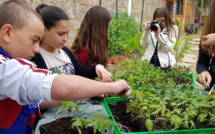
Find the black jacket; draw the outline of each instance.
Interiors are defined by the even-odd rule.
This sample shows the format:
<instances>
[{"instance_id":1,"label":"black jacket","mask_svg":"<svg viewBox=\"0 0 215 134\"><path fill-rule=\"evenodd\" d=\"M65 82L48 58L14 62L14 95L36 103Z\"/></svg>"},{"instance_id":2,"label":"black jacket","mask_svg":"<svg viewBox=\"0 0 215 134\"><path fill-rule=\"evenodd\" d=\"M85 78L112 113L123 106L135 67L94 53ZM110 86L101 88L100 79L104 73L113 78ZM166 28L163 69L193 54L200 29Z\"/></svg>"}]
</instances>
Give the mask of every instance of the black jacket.
<instances>
[{"instance_id":1,"label":"black jacket","mask_svg":"<svg viewBox=\"0 0 215 134\"><path fill-rule=\"evenodd\" d=\"M210 85L210 89L215 83L215 58L213 58L209 56L203 52L202 51L201 45L199 48L199 55L197 63L196 70L198 74L202 73L204 71L208 71L210 74L212 78L211 84Z\"/></svg>"},{"instance_id":2,"label":"black jacket","mask_svg":"<svg viewBox=\"0 0 215 134\"><path fill-rule=\"evenodd\" d=\"M87 78L94 79L96 76L97 78L96 69L95 71L95 66L91 67L86 67L81 64L72 53L68 48L64 47L61 49L64 50L70 59L74 66L75 71L75 75L79 75ZM48 69L47 68L47 67L44 60L41 55L42 54L37 54L30 60L32 61L36 64L38 68Z\"/></svg>"}]
</instances>

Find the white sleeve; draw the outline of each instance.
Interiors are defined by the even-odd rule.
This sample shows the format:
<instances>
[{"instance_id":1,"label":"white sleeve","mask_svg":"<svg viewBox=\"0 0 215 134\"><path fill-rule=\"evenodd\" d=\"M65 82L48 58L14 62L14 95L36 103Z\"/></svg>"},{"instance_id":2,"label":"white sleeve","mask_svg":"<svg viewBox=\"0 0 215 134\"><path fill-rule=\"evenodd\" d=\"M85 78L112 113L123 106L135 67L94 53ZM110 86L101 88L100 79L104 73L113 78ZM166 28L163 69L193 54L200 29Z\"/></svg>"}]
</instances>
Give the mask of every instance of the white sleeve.
<instances>
[{"instance_id":1,"label":"white sleeve","mask_svg":"<svg viewBox=\"0 0 215 134\"><path fill-rule=\"evenodd\" d=\"M148 43L148 39L150 34L150 31L144 30L144 32L140 40L140 44L142 47L146 47Z\"/></svg>"},{"instance_id":2,"label":"white sleeve","mask_svg":"<svg viewBox=\"0 0 215 134\"><path fill-rule=\"evenodd\" d=\"M175 29L170 32L172 32L172 36L171 37L172 41L170 41L167 34L163 34L162 32L157 36L156 37L157 41L164 47L165 47L167 51L172 51L174 47L174 46L176 43L178 38L179 32L178 28L175 24L173 27ZM175 31L175 35L174 33Z\"/></svg>"},{"instance_id":3,"label":"white sleeve","mask_svg":"<svg viewBox=\"0 0 215 134\"><path fill-rule=\"evenodd\" d=\"M50 71L43 69L34 68L32 63L29 61L21 59L12 59L1 64L0 67L0 88L1 86L0 93L0 100L2 100L6 98L10 98L16 101L20 104L23 105L40 100L51 100L51 88L52 82L55 77L58 74L53 74Z\"/></svg>"}]
</instances>

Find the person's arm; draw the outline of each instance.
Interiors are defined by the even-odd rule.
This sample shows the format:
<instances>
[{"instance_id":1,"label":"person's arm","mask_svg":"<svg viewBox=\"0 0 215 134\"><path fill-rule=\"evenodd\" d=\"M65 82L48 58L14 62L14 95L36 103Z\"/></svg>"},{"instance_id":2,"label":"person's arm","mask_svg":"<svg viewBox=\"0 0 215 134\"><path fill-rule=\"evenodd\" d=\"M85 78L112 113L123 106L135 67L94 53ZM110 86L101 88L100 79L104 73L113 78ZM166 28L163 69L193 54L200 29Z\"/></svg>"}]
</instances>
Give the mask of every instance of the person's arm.
<instances>
[{"instance_id":1,"label":"person's arm","mask_svg":"<svg viewBox=\"0 0 215 134\"><path fill-rule=\"evenodd\" d=\"M151 32L150 27L150 22L146 22L148 23L145 23L145 26L143 34L140 40L140 44L142 47L146 47L148 44L149 39L148 41L150 33Z\"/></svg>"},{"instance_id":2,"label":"person's arm","mask_svg":"<svg viewBox=\"0 0 215 134\"><path fill-rule=\"evenodd\" d=\"M57 101L51 100L53 101L42 101L39 106L40 106L40 109L45 109L55 107L61 105L61 101Z\"/></svg>"},{"instance_id":3,"label":"person's arm","mask_svg":"<svg viewBox=\"0 0 215 134\"><path fill-rule=\"evenodd\" d=\"M125 91L132 88L123 80L121 80L114 82L106 83L100 82L93 80L85 78L78 76L72 75L60 75L56 76L53 82L51 94L53 100L79 100L92 97L97 96L104 94L108 94L112 96L121 96L125 95Z\"/></svg>"},{"instance_id":4,"label":"person's arm","mask_svg":"<svg viewBox=\"0 0 215 134\"><path fill-rule=\"evenodd\" d=\"M164 32L160 32L157 36L155 36L157 40L162 47L166 47L164 48L168 51L173 51L173 49L178 39L179 31L178 27L176 25L172 26L174 27L174 31L172 28L171 33L171 39L170 41L168 35L163 33Z\"/></svg>"},{"instance_id":5,"label":"person's arm","mask_svg":"<svg viewBox=\"0 0 215 134\"><path fill-rule=\"evenodd\" d=\"M199 50L199 54L197 62L196 70L199 75L198 74L197 80L199 83L203 85L207 88L211 87L210 86L210 84L212 79L208 69L210 65L210 60L211 58L209 56L202 52L201 43L200 41Z\"/></svg>"},{"instance_id":6,"label":"person's arm","mask_svg":"<svg viewBox=\"0 0 215 134\"><path fill-rule=\"evenodd\" d=\"M210 57L204 53L203 52L200 44L199 46L199 53L197 63L196 70L198 74L200 74L204 71L208 71L210 61ZM201 45L201 42L200 43Z\"/></svg>"},{"instance_id":7,"label":"person's arm","mask_svg":"<svg viewBox=\"0 0 215 134\"><path fill-rule=\"evenodd\" d=\"M209 34L202 36L202 40L203 40L201 45L206 46L211 45L215 45L215 33L210 33L212 34Z\"/></svg>"},{"instance_id":8,"label":"person's arm","mask_svg":"<svg viewBox=\"0 0 215 134\"><path fill-rule=\"evenodd\" d=\"M32 63L28 61L21 59L14 59L3 63L0 66L0 83L1 87L0 96L0 100L6 99L8 97L12 99L17 101L18 103L22 105L39 100L49 100L47 101L54 100L58 101L65 100L78 100L92 97L97 96L102 94L119 95L126 96L124 91L132 88L123 80L111 83L104 83L84 78L79 76L71 75L63 75L51 74L51 72L47 70L43 69L34 68ZM122 92L122 94L118 94Z\"/></svg>"}]
</instances>

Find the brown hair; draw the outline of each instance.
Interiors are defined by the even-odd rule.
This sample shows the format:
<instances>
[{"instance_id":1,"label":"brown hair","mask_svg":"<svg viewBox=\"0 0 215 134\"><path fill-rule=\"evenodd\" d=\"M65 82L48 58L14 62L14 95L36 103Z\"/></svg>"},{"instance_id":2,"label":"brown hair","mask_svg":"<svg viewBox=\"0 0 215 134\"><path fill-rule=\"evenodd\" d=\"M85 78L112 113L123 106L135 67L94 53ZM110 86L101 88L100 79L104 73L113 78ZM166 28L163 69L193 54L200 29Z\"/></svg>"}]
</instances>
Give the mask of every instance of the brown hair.
<instances>
[{"instance_id":1,"label":"brown hair","mask_svg":"<svg viewBox=\"0 0 215 134\"><path fill-rule=\"evenodd\" d=\"M109 12L104 8L100 6L93 6L86 14L83 20L78 33L71 47L72 52L76 55L80 52L83 47L86 46L88 51L88 55L87 64L89 66L93 66L99 63L105 65L107 65L108 55L108 29L109 23L111 20L111 16Z\"/></svg>"},{"instance_id":2,"label":"brown hair","mask_svg":"<svg viewBox=\"0 0 215 134\"><path fill-rule=\"evenodd\" d=\"M174 24L172 20L170 12L164 7L159 7L161 8L157 8L154 12L153 16L153 20L155 20L157 16L158 17L163 17L165 18L166 28L167 26L168 37L170 41L172 41L171 36L172 38L172 34L171 30L173 30L175 35L175 37L179 38L179 35L178 36L178 37L177 37L175 29L173 27Z\"/></svg>"},{"instance_id":3,"label":"brown hair","mask_svg":"<svg viewBox=\"0 0 215 134\"><path fill-rule=\"evenodd\" d=\"M202 34L202 35L206 35L211 33L215 33L215 9L214 11L215 7L215 1L213 1L211 5L209 14L207 18L208 18L206 22L205 23L204 28Z\"/></svg>"},{"instance_id":4,"label":"brown hair","mask_svg":"<svg viewBox=\"0 0 215 134\"><path fill-rule=\"evenodd\" d=\"M17 0L10 0L5 2L0 5L0 28L6 24L9 24L16 28L20 29L27 25L27 24L32 16L33 15L37 17L42 21L41 17L38 15L36 11L35 11L30 7L26 4Z\"/></svg>"},{"instance_id":5,"label":"brown hair","mask_svg":"<svg viewBox=\"0 0 215 134\"><path fill-rule=\"evenodd\" d=\"M204 26L203 30L202 35L206 35L211 33L215 33L215 9L214 11L215 7L215 1L213 0L211 5L209 14L207 18L208 18L204 25ZM205 53L210 56L214 57L215 54L212 52L210 46L201 46L204 53Z\"/></svg>"},{"instance_id":6,"label":"brown hair","mask_svg":"<svg viewBox=\"0 0 215 134\"><path fill-rule=\"evenodd\" d=\"M56 23L62 20L69 20L69 18L65 11L62 9L56 6L43 4L41 4L37 6L35 10L39 13L42 18L44 22L45 27L48 29L50 29L56 26L58 24Z\"/></svg>"}]
</instances>

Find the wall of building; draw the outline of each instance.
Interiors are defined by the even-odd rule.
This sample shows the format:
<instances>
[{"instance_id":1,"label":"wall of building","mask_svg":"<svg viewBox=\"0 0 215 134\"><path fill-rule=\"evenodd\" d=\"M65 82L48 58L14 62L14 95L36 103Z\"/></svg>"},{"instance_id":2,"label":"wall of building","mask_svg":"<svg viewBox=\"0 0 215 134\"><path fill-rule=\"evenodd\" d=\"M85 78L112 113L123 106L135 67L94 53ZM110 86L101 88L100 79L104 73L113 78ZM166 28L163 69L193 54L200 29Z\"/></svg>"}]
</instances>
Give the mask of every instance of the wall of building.
<instances>
[{"instance_id":1,"label":"wall of building","mask_svg":"<svg viewBox=\"0 0 215 134\"><path fill-rule=\"evenodd\" d=\"M34 8L36 8L39 4L44 3L61 7L62 9L66 11L70 18L71 24L72 25L71 30L69 35L69 39L66 45L70 46L75 37L76 33L76 29L78 29L82 20L83 20L84 16L86 13L92 6L100 4L100 0L19 0L28 4ZM151 21L152 19L153 14L154 10L158 7L163 6L163 0L144 0L144 11L142 21L143 23L147 21ZM131 15L139 24L141 23L141 19L142 5L143 0L132 0L132 10ZM106 8L111 14L113 17L116 13L116 0L102 0L102 6ZM128 1L130 0L118 0L118 13L127 12L128 12ZM1 3L7 0L1 0L0 3Z\"/></svg>"}]
</instances>

